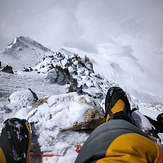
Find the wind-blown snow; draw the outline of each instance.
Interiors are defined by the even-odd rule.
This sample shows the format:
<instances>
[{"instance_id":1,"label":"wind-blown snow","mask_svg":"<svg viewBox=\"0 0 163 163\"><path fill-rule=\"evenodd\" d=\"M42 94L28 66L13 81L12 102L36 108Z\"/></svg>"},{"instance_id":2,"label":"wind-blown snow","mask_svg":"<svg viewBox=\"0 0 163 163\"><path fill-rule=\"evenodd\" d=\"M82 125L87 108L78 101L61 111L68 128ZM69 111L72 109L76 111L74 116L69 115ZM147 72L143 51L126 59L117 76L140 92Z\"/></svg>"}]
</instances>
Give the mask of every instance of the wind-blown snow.
<instances>
[{"instance_id":1,"label":"wind-blown snow","mask_svg":"<svg viewBox=\"0 0 163 163\"><path fill-rule=\"evenodd\" d=\"M110 40L111 41L106 43L98 46L98 53L87 53L91 59L94 63L94 68L96 72L104 76L108 79L112 79L122 86L126 90L131 94L145 102L156 102L154 101L163 102L163 85L162 87L163 80L161 72L162 67L163 55L163 51L162 51L151 46L138 39L134 39L128 36L124 36L123 38ZM81 54L86 54L84 51L78 51L73 48L65 48L70 51L75 52Z\"/></svg>"}]
</instances>

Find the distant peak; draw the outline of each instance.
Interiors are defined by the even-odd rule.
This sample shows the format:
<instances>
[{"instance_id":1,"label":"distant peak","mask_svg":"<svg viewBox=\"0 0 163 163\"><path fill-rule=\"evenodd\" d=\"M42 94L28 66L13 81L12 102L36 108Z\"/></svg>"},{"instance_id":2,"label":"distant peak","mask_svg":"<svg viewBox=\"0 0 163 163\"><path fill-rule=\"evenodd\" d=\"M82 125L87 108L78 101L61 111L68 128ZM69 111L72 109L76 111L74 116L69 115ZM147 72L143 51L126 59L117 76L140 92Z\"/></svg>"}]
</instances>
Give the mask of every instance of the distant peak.
<instances>
[{"instance_id":1,"label":"distant peak","mask_svg":"<svg viewBox=\"0 0 163 163\"><path fill-rule=\"evenodd\" d=\"M25 41L30 40L27 42L31 41L32 43L32 39L31 39L28 37L21 36L19 37L15 37L12 41L8 46L8 48L12 48L10 47L12 46L19 43L20 42L24 41L27 40Z\"/></svg>"},{"instance_id":2,"label":"distant peak","mask_svg":"<svg viewBox=\"0 0 163 163\"><path fill-rule=\"evenodd\" d=\"M24 67L28 67L27 66L31 67L35 66L38 61L45 55L52 55L54 52L50 50L44 46L40 44L34 40L28 37L21 36L13 39L12 41L8 46L1 54L2 55L5 62L9 65L13 67L14 71L19 70L20 70Z\"/></svg>"},{"instance_id":3,"label":"distant peak","mask_svg":"<svg viewBox=\"0 0 163 163\"><path fill-rule=\"evenodd\" d=\"M8 45L7 49L14 49L18 47L22 48L26 47L24 48L30 48L32 47L40 49L44 51L45 52L52 51L50 50L36 41L28 37L22 36L14 38L10 44Z\"/></svg>"}]
</instances>

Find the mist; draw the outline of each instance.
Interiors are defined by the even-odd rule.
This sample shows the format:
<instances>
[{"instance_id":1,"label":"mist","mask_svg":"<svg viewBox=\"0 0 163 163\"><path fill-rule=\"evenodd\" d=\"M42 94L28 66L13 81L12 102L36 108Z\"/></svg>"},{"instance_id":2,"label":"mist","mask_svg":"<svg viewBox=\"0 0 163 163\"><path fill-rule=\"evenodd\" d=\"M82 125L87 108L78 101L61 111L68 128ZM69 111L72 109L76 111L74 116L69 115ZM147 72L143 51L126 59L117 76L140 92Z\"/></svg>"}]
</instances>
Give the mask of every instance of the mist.
<instances>
[{"instance_id":1,"label":"mist","mask_svg":"<svg viewBox=\"0 0 163 163\"><path fill-rule=\"evenodd\" d=\"M62 46L75 47L88 51L95 52L98 44L106 43L108 40L120 37L124 34L134 38L141 39L154 46L161 48L163 47L163 22L162 18L163 12L163 1L161 0L154 1L150 0L137 1L131 0L88 0L68 0L34 0L36 1L28 0L29 1L21 0L0 0L0 50L4 50L13 38L21 36L21 35L30 37L48 47Z\"/></svg>"}]
</instances>

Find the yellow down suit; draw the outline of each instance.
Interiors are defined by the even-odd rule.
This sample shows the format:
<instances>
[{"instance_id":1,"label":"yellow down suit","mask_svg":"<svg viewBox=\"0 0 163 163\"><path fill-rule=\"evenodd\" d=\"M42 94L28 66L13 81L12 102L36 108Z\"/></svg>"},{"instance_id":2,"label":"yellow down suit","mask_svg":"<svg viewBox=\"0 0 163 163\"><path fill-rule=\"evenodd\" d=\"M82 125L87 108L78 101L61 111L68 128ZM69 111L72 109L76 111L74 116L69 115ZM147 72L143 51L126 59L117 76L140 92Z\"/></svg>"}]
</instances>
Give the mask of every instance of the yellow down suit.
<instances>
[{"instance_id":1,"label":"yellow down suit","mask_svg":"<svg viewBox=\"0 0 163 163\"><path fill-rule=\"evenodd\" d=\"M77 158L76 159L75 163L118 163L122 162L127 163L163 163L162 153L162 149L156 143L149 139L147 135L134 125L125 120L119 119L113 119L101 125L94 130L84 144Z\"/></svg>"}]
</instances>

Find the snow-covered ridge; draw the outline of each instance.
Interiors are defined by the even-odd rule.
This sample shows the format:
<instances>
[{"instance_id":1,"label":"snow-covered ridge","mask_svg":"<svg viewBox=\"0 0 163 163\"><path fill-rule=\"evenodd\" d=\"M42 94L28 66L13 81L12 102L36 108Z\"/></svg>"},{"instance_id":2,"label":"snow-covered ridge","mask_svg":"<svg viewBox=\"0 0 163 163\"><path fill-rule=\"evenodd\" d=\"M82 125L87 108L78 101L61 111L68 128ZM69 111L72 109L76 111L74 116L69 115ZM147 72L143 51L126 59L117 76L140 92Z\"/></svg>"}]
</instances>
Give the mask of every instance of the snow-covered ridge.
<instances>
[{"instance_id":1,"label":"snow-covered ridge","mask_svg":"<svg viewBox=\"0 0 163 163\"><path fill-rule=\"evenodd\" d=\"M86 121L86 114L88 110L94 111L94 109L103 115L104 101L107 90L112 86L118 85L112 79L108 80L99 74L97 74L94 68L93 59L88 57L87 53L82 55L78 55L78 52L74 53L64 49L54 51L48 50L38 43L29 38L21 37L15 39L13 43L1 55L0 62L4 61L13 67L14 71L14 74L7 74L0 72L0 75L3 79L1 85L5 90L11 89L13 93L9 97L9 102L1 100L2 102L0 106L0 122L3 122L7 118L12 117L27 118L31 125L33 133L32 134L32 141L31 152L35 154L48 153L59 155L51 158L32 158L32 163L41 162L74 162L77 155L76 149L76 145L82 145L87 137L89 133L77 131L81 125L91 123ZM163 105L158 103L152 104L145 104L140 102L139 99L129 95L132 107L137 104L142 112L147 115L151 113L151 117L155 118L157 113L154 111L163 112ZM115 74L118 73L120 67L116 60L113 62L108 62L115 71ZM100 65L106 73L110 73L110 67L105 68L102 63ZM36 95L33 94L31 90L35 91ZM148 98L148 94L142 95ZM96 59L96 64L98 63L98 59ZM85 129L89 129L87 125ZM135 60L133 56L130 57ZM26 89L30 87L31 89Z\"/></svg>"},{"instance_id":2,"label":"snow-covered ridge","mask_svg":"<svg viewBox=\"0 0 163 163\"><path fill-rule=\"evenodd\" d=\"M110 86L112 84L116 84L108 81L104 78L98 74L95 73L93 69L93 65L92 63L86 55L84 58L82 58L76 54L72 54L71 56L68 52L68 54L59 52L57 54L57 52L50 56L44 56L42 60L34 67L32 68L36 71L47 75L46 78L52 83L56 83L62 85L67 85L68 92L71 92L86 93L90 94L93 97L98 99L103 99L105 95L107 90Z\"/></svg>"},{"instance_id":3,"label":"snow-covered ridge","mask_svg":"<svg viewBox=\"0 0 163 163\"><path fill-rule=\"evenodd\" d=\"M53 84L65 85L67 88L67 92L77 92L80 94L87 94L92 97L96 101L97 109L101 112L100 106L100 102L105 96L107 90L111 85L115 85L115 83L107 80L100 75L95 73L93 68L93 64L90 59L86 55L83 59L77 54L72 53L64 49L59 50L54 52L41 45L35 41L27 37L20 36L22 37L15 38L11 44L8 47L2 54L2 60L9 64L15 70L33 72L31 73L43 74L46 78L48 80Z\"/></svg>"},{"instance_id":4,"label":"snow-covered ridge","mask_svg":"<svg viewBox=\"0 0 163 163\"><path fill-rule=\"evenodd\" d=\"M28 37L20 36L21 37L17 37L13 39L13 40L8 46L5 51L6 54L8 50L13 48L14 49L19 48L17 47L24 48L22 47L27 47L32 49L34 46L35 50L37 48L39 50L41 50L45 52L49 51L50 50L37 42Z\"/></svg>"},{"instance_id":5,"label":"snow-covered ridge","mask_svg":"<svg viewBox=\"0 0 163 163\"><path fill-rule=\"evenodd\" d=\"M32 141L31 152L36 154L41 153L53 153L63 156L50 159L54 162L69 160L69 162L73 162L77 154L75 147L78 144L82 145L88 134L84 132L83 133L72 131L76 125L79 131L81 125L86 121L86 111L97 109L102 115L103 113L101 103L108 89L112 85L116 84L107 80L94 72L93 65L87 56L83 58L76 54L71 53L63 49L58 52L43 52L39 59L35 58L35 65L30 65L28 59L25 67L24 64L25 61L23 57L27 54L27 58L33 55L28 53L35 44L32 40L28 45L23 43L29 42L24 37L21 41L17 40L10 46L4 55L8 54L8 58L4 60L9 63L10 60L18 51L21 57L19 59L15 59L15 64L21 64L20 69L13 75L20 76L32 76L34 81L38 76L44 78L55 87L62 86L65 91L63 94L49 96L49 91L44 99L39 99L41 101L45 101L36 106L35 102L38 98L34 97L30 89L26 90L17 91L11 94L9 97L10 102L1 107L0 108L1 115L0 120L2 123L6 118L15 116L16 117L28 119L32 126ZM38 85L35 82L36 86L42 88L48 85ZM34 50L36 53L40 50ZM89 129L89 125L85 128ZM36 162L35 158L32 162ZM86 122L87 125L90 122Z\"/></svg>"},{"instance_id":6,"label":"snow-covered ridge","mask_svg":"<svg viewBox=\"0 0 163 163\"><path fill-rule=\"evenodd\" d=\"M35 41L29 38L21 36L22 37L15 38L13 42L8 47L1 55L2 68L3 66L3 62L12 66L14 71L29 71L33 73L42 74L52 83L63 85L67 85L67 92L73 92L84 93L88 94L94 98L99 100L103 99L105 95L107 90L110 86L110 84L114 84L114 82L109 82L104 78L94 72L93 64L87 56L81 58L78 54L74 54L62 48L59 52L54 52L41 45Z\"/></svg>"},{"instance_id":7,"label":"snow-covered ridge","mask_svg":"<svg viewBox=\"0 0 163 163\"><path fill-rule=\"evenodd\" d=\"M35 41L28 37L21 36L16 38L8 45L8 46L5 50L0 53L0 60L3 66L4 65L9 65L13 67L14 71L16 71L22 69L23 67L30 66L35 66L36 63L46 54L53 53L52 51Z\"/></svg>"}]
</instances>

